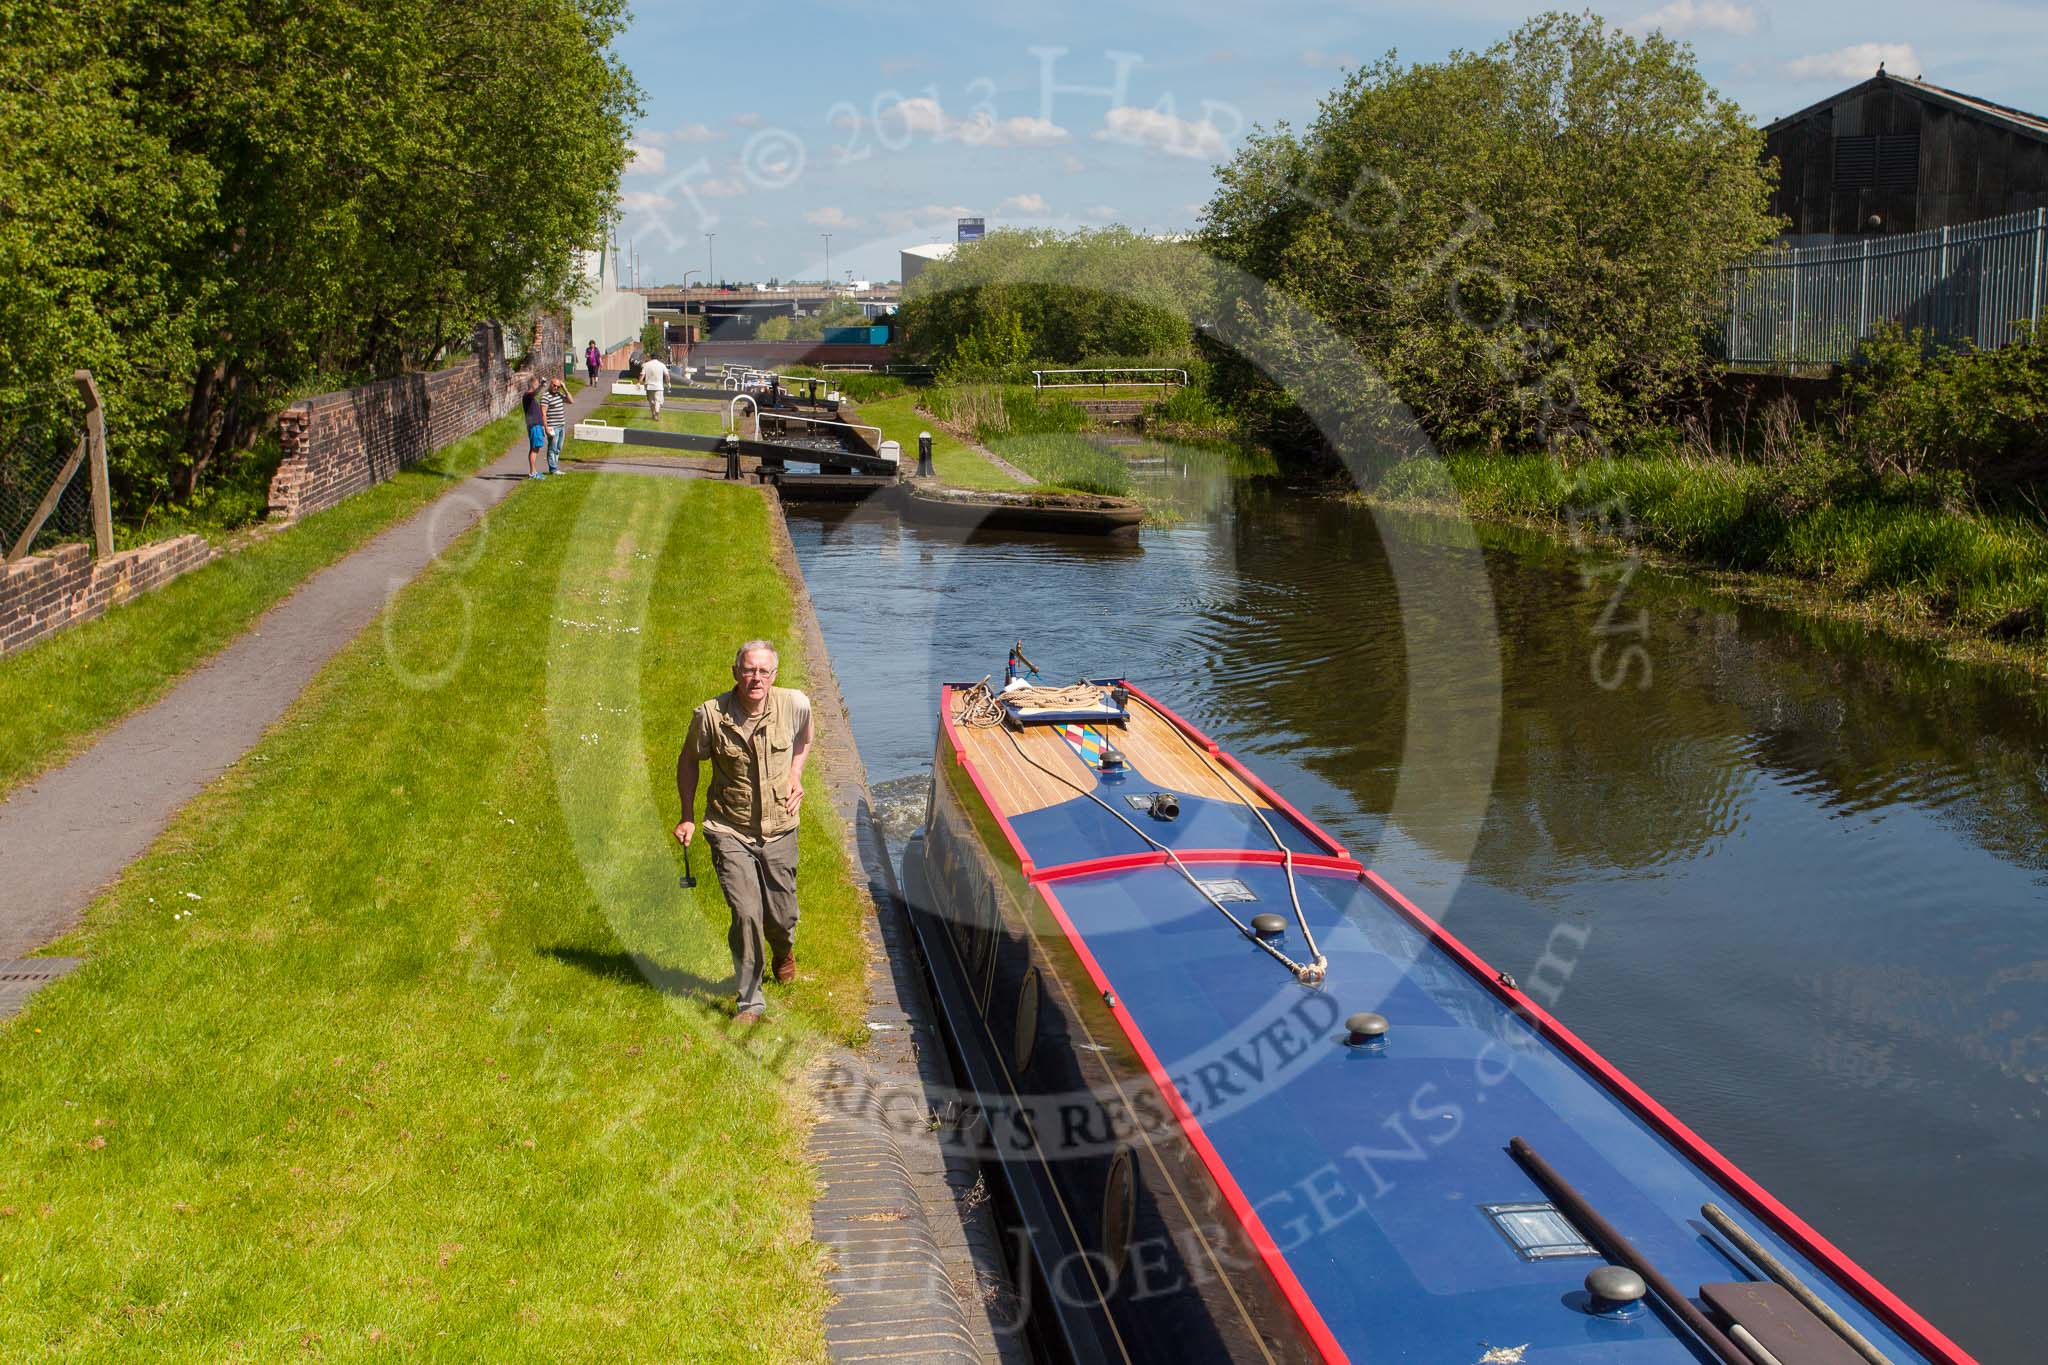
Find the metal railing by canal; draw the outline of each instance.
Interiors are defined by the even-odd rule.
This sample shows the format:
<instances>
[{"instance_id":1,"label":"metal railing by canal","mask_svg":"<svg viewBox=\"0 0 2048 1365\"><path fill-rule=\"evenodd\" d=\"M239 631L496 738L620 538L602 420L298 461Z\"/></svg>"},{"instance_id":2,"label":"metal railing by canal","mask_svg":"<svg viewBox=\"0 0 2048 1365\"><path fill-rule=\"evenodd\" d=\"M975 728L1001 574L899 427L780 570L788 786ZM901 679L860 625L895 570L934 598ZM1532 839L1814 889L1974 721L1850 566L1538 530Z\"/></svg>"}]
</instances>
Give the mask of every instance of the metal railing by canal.
<instances>
[{"instance_id":1,"label":"metal railing by canal","mask_svg":"<svg viewBox=\"0 0 2048 1365\"><path fill-rule=\"evenodd\" d=\"M2044 303L2044 257L2048 257L2048 208L1955 226L1843 244L1763 253L1732 268L1724 342L1727 364L1736 367L1777 367L1850 363L1860 343L1884 320L1927 331L1935 345L1994 349L2041 325Z\"/></svg>"}]
</instances>

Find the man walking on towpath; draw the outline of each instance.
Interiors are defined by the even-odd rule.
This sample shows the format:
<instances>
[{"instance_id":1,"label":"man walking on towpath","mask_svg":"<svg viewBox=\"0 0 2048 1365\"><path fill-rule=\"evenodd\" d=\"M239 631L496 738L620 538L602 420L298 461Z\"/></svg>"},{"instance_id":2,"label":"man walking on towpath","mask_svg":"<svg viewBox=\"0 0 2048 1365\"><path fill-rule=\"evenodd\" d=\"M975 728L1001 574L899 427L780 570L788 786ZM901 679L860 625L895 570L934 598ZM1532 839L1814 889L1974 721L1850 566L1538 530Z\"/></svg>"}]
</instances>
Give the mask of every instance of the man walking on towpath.
<instances>
[{"instance_id":1,"label":"man walking on towpath","mask_svg":"<svg viewBox=\"0 0 2048 1365\"><path fill-rule=\"evenodd\" d=\"M538 470L539 459L546 437L542 387L538 377L529 375L526 379L522 393L523 415L529 441L529 478L536 479L546 477Z\"/></svg>"},{"instance_id":2,"label":"man walking on towpath","mask_svg":"<svg viewBox=\"0 0 2048 1365\"><path fill-rule=\"evenodd\" d=\"M643 363L641 370L641 381L644 386L652 415L656 418L660 416L665 390L667 367L657 356L650 355Z\"/></svg>"},{"instance_id":3,"label":"man walking on towpath","mask_svg":"<svg viewBox=\"0 0 2048 1365\"><path fill-rule=\"evenodd\" d=\"M781 984L795 980L794 938L799 914L795 883L798 855L798 813L803 797L802 775L812 740L812 706L805 692L773 686L779 659L770 642L756 638L740 646L733 665L734 688L700 705L694 712L676 766L682 817L673 834L687 848L698 829L693 819L702 761L713 765L702 828L711 845L713 863L732 916L728 937L737 982L735 1021L750 1024L763 1018L764 946L774 954L769 968Z\"/></svg>"}]
</instances>

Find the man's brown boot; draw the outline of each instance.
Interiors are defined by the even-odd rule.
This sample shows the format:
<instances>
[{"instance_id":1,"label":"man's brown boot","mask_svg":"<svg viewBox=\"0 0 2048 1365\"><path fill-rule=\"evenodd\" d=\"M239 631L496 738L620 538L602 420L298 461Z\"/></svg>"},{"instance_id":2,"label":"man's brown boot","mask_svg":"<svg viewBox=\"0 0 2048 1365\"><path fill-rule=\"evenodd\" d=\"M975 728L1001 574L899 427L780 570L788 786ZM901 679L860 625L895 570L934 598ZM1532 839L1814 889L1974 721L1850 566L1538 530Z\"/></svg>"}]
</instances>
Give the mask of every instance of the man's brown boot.
<instances>
[{"instance_id":1,"label":"man's brown boot","mask_svg":"<svg viewBox=\"0 0 2048 1365\"><path fill-rule=\"evenodd\" d=\"M793 949L776 955L773 962L773 977L778 983L787 984L796 979L797 971Z\"/></svg>"},{"instance_id":2,"label":"man's brown boot","mask_svg":"<svg viewBox=\"0 0 2048 1365\"><path fill-rule=\"evenodd\" d=\"M737 1011L734 1018L735 1025L752 1025L762 1023L764 1016L764 1011L756 1006Z\"/></svg>"}]
</instances>

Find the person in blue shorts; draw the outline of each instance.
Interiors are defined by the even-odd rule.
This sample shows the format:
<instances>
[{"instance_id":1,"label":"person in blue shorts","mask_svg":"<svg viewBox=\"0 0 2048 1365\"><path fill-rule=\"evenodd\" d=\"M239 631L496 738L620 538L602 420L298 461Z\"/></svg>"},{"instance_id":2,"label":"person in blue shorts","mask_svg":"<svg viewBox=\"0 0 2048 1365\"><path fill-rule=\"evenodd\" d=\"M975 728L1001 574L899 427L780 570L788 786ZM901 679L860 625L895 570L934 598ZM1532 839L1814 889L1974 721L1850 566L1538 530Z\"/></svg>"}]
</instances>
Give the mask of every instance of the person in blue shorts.
<instances>
[{"instance_id":1,"label":"person in blue shorts","mask_svg":"<svg viewBox=\"0 0 2048 1365\"><path fill-rule=\"evenodd\" d=\"M546 440L546 432L542 388L538 376L528 375L523 390L523 413L529 441L529 478L538 479L546 477L539 467L541 452Z\"/></svg>"}]
</instances>

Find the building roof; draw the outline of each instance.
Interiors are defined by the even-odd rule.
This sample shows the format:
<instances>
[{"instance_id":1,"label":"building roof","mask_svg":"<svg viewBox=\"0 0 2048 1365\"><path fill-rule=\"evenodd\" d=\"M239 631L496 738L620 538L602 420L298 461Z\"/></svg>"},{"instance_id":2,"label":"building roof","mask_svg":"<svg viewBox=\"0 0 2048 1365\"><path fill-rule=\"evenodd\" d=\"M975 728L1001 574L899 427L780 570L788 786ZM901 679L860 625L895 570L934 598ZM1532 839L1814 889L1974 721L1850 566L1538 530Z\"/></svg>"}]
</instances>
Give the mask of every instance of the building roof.
<instances>
[{"instance_id":1,"label":"building roof","mask_svg":"<svg viewBox=\"0 0 2048 1365\"><path fill-rule=\"evenodd\" d=\"M1912 95L2042 141L2048 141L2048 118L1982 99L1917 79L1888 74L1881 66L1873 77L1766 125L1764 130L1767 134L1829 108L1847 98L1886 84L1898 86Z\"/></svg>"},{"instance_id":2,"label":"building roof","mask_svg":"<svg viewBox=\"0 0 2048 1365\"><path fill-rule=\"evenodd\" d=\"M939 260L948 258L954 253L957 243L952 242L937 242L901 248L899 254L929 260Z\"/></svg>"}]
</instances>

